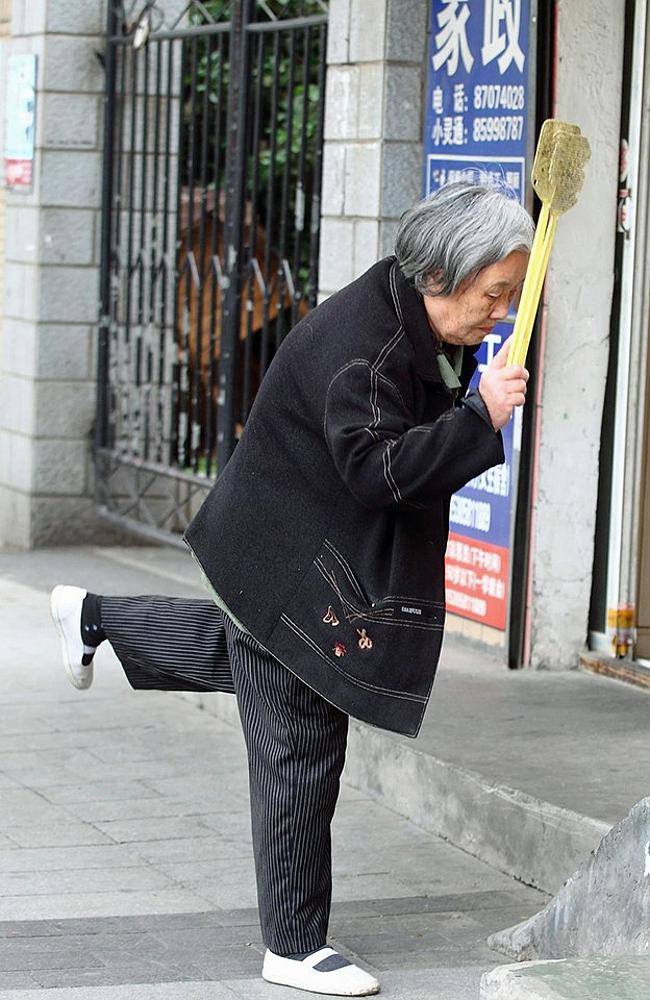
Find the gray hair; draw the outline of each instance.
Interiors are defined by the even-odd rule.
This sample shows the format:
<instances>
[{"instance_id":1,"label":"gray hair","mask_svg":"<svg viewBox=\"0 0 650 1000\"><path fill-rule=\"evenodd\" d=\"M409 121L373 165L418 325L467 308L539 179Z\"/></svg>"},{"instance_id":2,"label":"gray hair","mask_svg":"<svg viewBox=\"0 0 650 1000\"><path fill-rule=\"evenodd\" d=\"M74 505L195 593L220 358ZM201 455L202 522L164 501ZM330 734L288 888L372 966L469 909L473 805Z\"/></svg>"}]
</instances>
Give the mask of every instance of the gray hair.
<instances>
[{"instance_id":1,"label":"gray hair","mask_svg":"<svg viewBox=\"0 0 650 1000\"><path fill-rule=\"evenodd\" d=\"M450 295L467 279L473 277L484 268L496 263L515 251L530 252L534 233L534 225L527 211L512 197L499 187L467 182L459 182L446 185L418 203L402 216L395 243L395 253L402 272L421 294Z\"/></svg>"}]
</instances>

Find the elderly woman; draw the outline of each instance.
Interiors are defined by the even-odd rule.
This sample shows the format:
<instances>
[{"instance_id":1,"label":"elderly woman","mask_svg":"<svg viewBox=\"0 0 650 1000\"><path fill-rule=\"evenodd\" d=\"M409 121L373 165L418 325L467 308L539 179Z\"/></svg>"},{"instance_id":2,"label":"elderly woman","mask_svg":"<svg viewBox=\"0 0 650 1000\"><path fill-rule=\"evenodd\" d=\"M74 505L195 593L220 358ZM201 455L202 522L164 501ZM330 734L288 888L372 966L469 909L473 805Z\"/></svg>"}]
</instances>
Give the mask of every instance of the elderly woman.
<instances>
[{"instance_id":1,"label":"elderly woman","mask_svg":"<svg viewBox=\"0 0 650 1000\"><path fill-rule=\"evenodd\" d=\"M262 975L270 981L334 995L368 995L379 990L375 979L325 946L331 895L330 829L344 761L349 716L414 737L418 733L434 679L445 619L444 563L450 495L477 474L504 460L500 430L525 398L527 371L507 365L504 347L481 377L478 391L465 394L475 367L474 350L508 310L524 279L533 233L531 219L519 204L494 188L459 183L446 187L405 213L394 252L305 317L284 341L265 378L238 447L185 535L206 579L214 601L99 597L73 587L56 587L51 601L68 672L75 687L87 688L92 680L92 653L101 639L109 638L134 688L228 690L236 693L249 754L253 836L262 934L267 948Z\"/></svg>"}]
</instances>

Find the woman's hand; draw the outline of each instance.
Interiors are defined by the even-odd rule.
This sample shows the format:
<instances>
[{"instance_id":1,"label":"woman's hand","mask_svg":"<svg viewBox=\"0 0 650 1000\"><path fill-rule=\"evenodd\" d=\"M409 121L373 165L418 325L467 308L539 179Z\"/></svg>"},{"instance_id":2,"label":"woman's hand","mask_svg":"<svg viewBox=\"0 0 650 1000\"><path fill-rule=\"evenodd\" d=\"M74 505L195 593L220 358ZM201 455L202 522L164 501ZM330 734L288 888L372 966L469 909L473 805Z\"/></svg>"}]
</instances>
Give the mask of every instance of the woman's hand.
<instances>
[{"instance_id":1,"label":"woman's hand","mask_svg":"<svg viewBox=\"0 0 650 1000\"><path fill-rule=\"evenodd\" d=\"M521 365L506 365L510 346L510 337L501 347L481 377L478 389L487 409L496 432L508 423L514 407L524 405L529 372Z\"/></svg>"}]
</instances>

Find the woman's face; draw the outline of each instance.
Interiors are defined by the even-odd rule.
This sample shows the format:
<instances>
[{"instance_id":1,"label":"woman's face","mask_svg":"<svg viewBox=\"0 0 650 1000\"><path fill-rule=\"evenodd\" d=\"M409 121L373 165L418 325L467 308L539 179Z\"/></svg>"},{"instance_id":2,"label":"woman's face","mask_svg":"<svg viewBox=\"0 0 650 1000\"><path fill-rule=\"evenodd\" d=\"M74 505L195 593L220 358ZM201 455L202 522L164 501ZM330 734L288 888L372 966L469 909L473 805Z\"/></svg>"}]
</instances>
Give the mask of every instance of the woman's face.
<instances>
[{"instance_id":1,"label":"woman's face","mask_svg":"<svg viewBox=\"0 0 650 1000\"><path fill-rule=\"evenodd\" d=\"M467 280L453 293L447 296L424 295L423 300L431 328L441 341L455 345L478 346L496 323L507 316L510 306L520 293L530 255L523 251L515 251L498 262L483 269L475 276Z\"/></svg>"}]
</instances>

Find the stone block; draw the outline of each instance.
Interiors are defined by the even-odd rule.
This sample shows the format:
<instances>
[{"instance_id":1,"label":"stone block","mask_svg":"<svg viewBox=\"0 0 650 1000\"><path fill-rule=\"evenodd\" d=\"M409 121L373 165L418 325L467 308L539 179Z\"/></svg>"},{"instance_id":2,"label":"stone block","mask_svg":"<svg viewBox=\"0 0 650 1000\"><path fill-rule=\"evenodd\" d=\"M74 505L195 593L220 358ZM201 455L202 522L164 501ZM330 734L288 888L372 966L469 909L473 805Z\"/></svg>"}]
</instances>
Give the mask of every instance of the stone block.
<instances>
[{"instance_id":1,"label":"stone block","mask_svg":"<svg viewBox=\"0 0 650 1000\"><path fill-rule=\"evenodd\" d=\"M0 485L0 548L23 549L30 547L31 543L30 516L30 499L27 494L18 491L11 488Z\"/></svg>"},{"instance_id":2,"label":"stone block","mask_svg":"<svg viewBox=\"0 0 650 1000\"><path fill-rule=\"evenodd\" d=\"M359 66L359 95L357 136L361 139L380 139L384 137L382 133L384 100L385 76L385 66L380 63L369 63Z\"/></svg>"},{"instance_id":3,"label":"stone block","mask_svg":"<svg viewBox=\"0 0 650 1000\"><path fill-rule=\"evenodd\" d=\"M6 430L24 434L32 434L34 429L34 383L29 379L4 374L0 379L0 427Z\"/></svg>"},{"instance_id":4,"label":"stone block","mask_svg":"<svg viewBox=\"0 0 650 1000\"><path fill-rule=\"evenodd\" d=\"M382 221L380 225L379 244L379 256L382 257L390 255L394 252L395 241L398 229L398 223L391 221Z\"/></svg>"},{"instance_id":5,"label":"stone block","mask_svg":"<svg viewBox=\"0 0 650 1000\"><path fill-rule=\"evenodd\" d=\"M341 143L327 142L324 147L323 158L323 170L321 208L322 214L332 216L343 214L344 198L345 166L345 145Z\"/></svg>"},{"instance_id":6,"label":"stone block","mask_svg":"<svg viewBox=\"0 0 650 1000\"><path fill-rule=\"evenodd\" d=\"M326 218L322 219L320 239L320 257L319 290L328 293L334 292L352 280L353 276L353 261L354 227L352 220Z\"/></svg>"},{"instance_id":7,"label":"stone block","mask_svg":"<svg viewBox=\"0 0 650 1000\"><path fill-rule=\"evenodd\" d=\"M352 0L351 7L349 57L351 63L378 61L383 60L385 54L386 0Z\"/></svg>"},{"instance_id":8,"label":"stone block","mask_svg":"<svg viewBox=\"0 0 650 1000\"><path fill-rule=\"evenodd\" d=\"M7 260L4 271L4 312L5 316L28 321L37 319L38 311L38 269L34 264L18 263ZM7 227L11 226L12 220L12 214L8 211L7 220Z\"/></svg>"},{"instance_id":9,"label":"stone block","mask_svg":"<svg viewBox=\"0 0 650 1000\"><path fill-rule=\"evenodd\" d=\"M75 497L33 497L31 501L30 546L77 544L101 544L105 540L115 544L118 536L114 528L98 515L94 499Z\"/></svg>"},{"instance_id":10,"label":"stone block","mask_svg":"<svg viewBox=\"0 0 650 1000\"><path fill-rule=\"evenodd\" d=\"M5 230L5 259L21 263L34 263L38 260L39 238L39 212L37 207L33 205L26 205L22 207L10 207L8 223Z\"/></svg>"},{"instance_id":11,"label":"stone block","mask_svg":"<svg viewBox=\"0 0 650 1000\"><path fill-rule=\"evenodd\" d=\"M385 97L385 108L383 128L383 139L390 140L412 141L417 142L421 140L423 128L422 117L422 92L421 71L419 67L388 65L386 72Z\"/></svg>"},{"instance_id":12,"label":"stone block","mask_svg":"<svg viewBox=\"0 0 650 1000\"><path fill-rule=\"evenodd\" d=\"M93 327L62 324L41 324L36 329L36 340L34 370L35 377L40 378L71 380L88 379L92 372L90 363L91 347L95 331Z\"/></svg>"},{"instance_id":13,"label":"stone block","mask_svg":"<svg viewBox=\"0 0 650 1000\"><path fill-rule=\"evenodd\" d=\"M0 369L6 373L30 378L34 376L36 353L37 328L34 324L11 318L4 317L1 342Z\"/></svg>"},{"instance_id":14,"label":"stone block","mask_svg":"<svg viewBox=\"0 0 650 1000\"><path fill-rule=\"evenodd\" d=\"M45 322L92 323L97 319L99 307L98 269L91 267L43 266L40 270L40 293L38 305L39 319Z\"/></svg>"},{"instance_id":15,"label":"stone block","mask_svg":"<svg viewBox=\"0 0 650 1000\"><path fill-rule=\"evenodd\" d=\"M99 96L92 94L62 94L45 92L41 96L42 143L44 148L55 149L91 150L97 148L99 141Z\"/></svg>"},{"instance_id":16,"label":"stone block","mask_svg":"<svg viewBox=\"0 0 650 1000\"><path fill-rule=\"evenodd\" d=\"M422 175L422 148L420 144L396 143L386 143L384 147L383 164L383 183L381 195L381 217L397 219L421 197Z\"/></svg>"},{"instance_id":17,"label":"stone block","mask_svg":"<svg viewBox=\"0 0 650 1000\"><path fill-rule=\"evenodd\" d=\"M327 54L327 66L349 62L350 12L351 0L330 0L329 7Z\"/></svg>"},{"instance_id":18,"label":"stone block","mask_svg":"<svg viewBox=\"0 0 650 1000\"><path fill-rule=\"evenodd\" d=\"M47 0L12 0L12 36L41 34L45 32Z\"/></svg>"},{"instance_id":19,"label":"stone block","mask_svg":"<svg viewBox=\"0 0 650 1000\"><path fill-rule=\"evenodd\" d=\"M72 5L69 0L48 0L47 5L46 24L48 32L57 33L88 35L98 35L104 31L106 23L106 0L78 0Z\"/></svg>"},{"instance_id":20,"label":"stone block","mask_svg":"<svg viewBox=\"0 0 650 1000\"><path fill-rule=\"evenodd\" d=\"M39 494L80 496L84 494L86 485L86 474L89 445L87 441L38 440L31 441L32 461L31 491Z\"/></svg>"},{"instance_id":21,"label":"stone block","mask_svg":"<svg viewBox=\"0 0 650 1000\"><path fill-rule=\"evenodd\" d=\"M650 799L646 798L637 803L626 817L606 834L596 850L567 881L556 896L542 911L521 924L490 937L491 946L518 960L551 959L597 955L647 954L650 947L650 929L648 925L648 913L650 909Z\"/></svg>"},{"instance_id":22,"label":"stone block","mask_svg":"<svg viewBox=\"0 0 650 1000\"><path fill-rule=\"evenodd\" d=\"M97 220L97 212L87 209L57 208L45 208L41 214L40 239L41 252L39 257L43 263L62 264L93 264L95 256L95 228Z\"/></svg>"},{"instance_id":23,"label":"stone block","mask_svg":"<svg viewBox=\"0 0 650 1000\"><path fill-rule=\"evenodd\" d=\"M33 454L32 447L33 439L26 435L2 430L0 435L0 474L4 485L25 493L29 493L31 489L33 469Z\"/></svg>"},{"instance_id":24,"label":"stone block","mask_svg":"<svg viewBox=\"0 0 650 1000\"><path fill-rule=\"evenodd\" d=\"M427 22L429 5L417 0L388 0L386 51L386 57L389 61L414 62L419 67L423 64L427 41Z\"/></svg>"},{"instance_id":25,"label":"stone block","mask_svg":"<svg viewBox=\"0 0 650 1000\"><path fill-rule=\"evenodd\" d=\"M97 55L97 39L92 37L76 36L64 34L48 36L46 43L41 85L44 91L67 92L79 92L84 95L103 93L104 83L104 73Z\"/></svg>"},{"instance_id":26,"label":"stone block","mask_svg":"<svg viewBox=\"0 0 650 1000\"><path fill-rule=\"evenodd\" d=\"M377 142L363 144L350 144L346 151L344 213L348 216L359 216L375 218L380 214L380 198L381 158L382 146Z\"/></svg>"},{"instance_id":27,"label":"stone block","mask_svg":"<svg viewBox=\"0 0 650 1000\"><path fill-rule=\"evenodd\" d=\"M480 1000L584 1000L646 1000L650 990L650 956L628 956L616 959L600 957L585 959L522 963L514 966L502 966L482 975L480 988Z\"/></svg>"},{"instance_id":28,"label":"stone block","mask_svg":"<svg viewBox=\"0 0 650 1000\"><path fill-rule=\"evenodd\" d=\"M377 261L378 257L379 229L379 222L375 220L362 220L354 222L353 272L355 277L361 274Z\"/></svg>"},{"instance_id":29,"label":"stone block","mask_svg":"<svg viewBox=\"0 0 650 1000\"><path fill-rule=\"evenodd\" d=\"M70 438L87 440L91 430L95 413L95 386L91 383L43 381L36 383L34 394L35 400L35 420L34 433L40 437Z\"/></svg>"},{"instance_id":30,"label":"stone block","mask_svg":"<svg viewBox=\"0 0 650 1000\"><path fill-rule=\"evenodd\" d=\"M44 150L41 154L41 180L40 187L42 204L48 206L63 206L96 208L100 206L101 194L102 162L100 153L87 151L56 151Z\"/></svg>"},{"instance_id":31,"label":"stone block","mask_svg":"<svg viewBox=\"0 0 650 1000\"><path fill-rule=\"evenodd\" d=\"M334 66L328 70L326 84L325 113L324 135L325 139L355 139L357 133L359 98L359 68L355 66Z\"/></svg>"}]
</instances>

